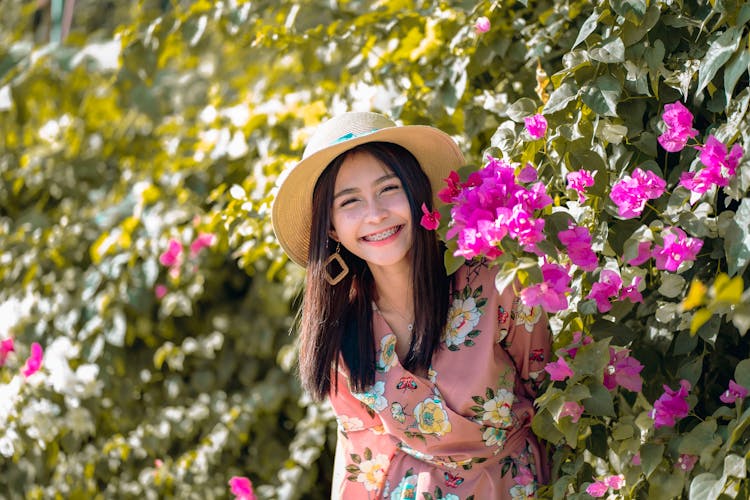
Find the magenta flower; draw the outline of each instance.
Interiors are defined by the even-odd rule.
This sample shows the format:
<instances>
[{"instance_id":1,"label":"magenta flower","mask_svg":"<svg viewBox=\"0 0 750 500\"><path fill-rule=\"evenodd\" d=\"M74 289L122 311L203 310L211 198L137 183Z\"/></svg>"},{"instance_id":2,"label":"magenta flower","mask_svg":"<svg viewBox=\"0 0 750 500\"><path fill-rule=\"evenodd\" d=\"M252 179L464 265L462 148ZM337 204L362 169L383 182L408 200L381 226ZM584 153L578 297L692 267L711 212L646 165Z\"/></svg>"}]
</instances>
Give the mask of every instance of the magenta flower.
<instances>
[{"instance_id":1,"label":"magenta flower","mask_svg":"<svg viewBox=\"0 0 750 500\"><path fill-rule=\"evenodd\" d=\"M655 245L652 254L655 260L656 267L661 270L676 271L682 262L695 260L698 253L703 245L703 240L696 238L688 237L681 228L669 226L662 231L663 245Z\"/></svg>"},{"instance_id":2,"label":"magenta flower","mask_svg":"<svg viewBox=\"0 0 750 500\"><path fill-rule=\"evenodd\" d=\"M734 403L738 399L744 399L748 394L748 390L744 387L738 384L734 380L730 380L729 383L728 389L720 396L720 400L725 403L730 404Z\"/></svg>"},{"instance_id":3,"label":"magenta flower","mask_svg":"<svg viewBox=\"0 0 750 500\"><path fill-rule=\"evenodd\" d=\"M621 474L616 475L611 475L604 478L605 484L610 488L614 490L618 490L623 487L625 483L625 477Z\"/></svg>"},{"instance_id":4,"label":"magenta flower","mask_svg":"<svg viewBox=\"0 0 750 500\"><path fill-rule=\"evenodd\" d=\"M595 181L591 171L586 170L582 170L570 172L567 175L567 189L575 190L578 194L580 204L586 199L584 193L587 188L593 186Z\"/></svg>"},{"instance_id":5,"label":"magenta flower","mask_svg":"<svg viewBox=\"0 0 750 500\"><path fill-rule=\"evenodd\" d=\"M169 240L168 249L159 256L159 260L162 265L168 267L172 267L178 264L183 250L182 245L177 239L173 238Z\"/></svg>"},{"instance_id":6,"label":"magenta flower","mask_svg":"<svg viewBox=\"0 0 750 500\"><path fill-rule=\"evenodd\" d=\"M456 171L451 171L448 177L444 179L445 184L446 182L447 187L441 190L437 194L438 198L445 203L452 203L454 200L461 192L460 179Z\"/></svg>"},{"instance_id":7,"label":"magenta flower","mask_svg":"<svg viewBox=\"0 0 750 500\"><path fill-rule=\"evenodd\" d=\"M520 300L527 306L531 307L539 305L547 312L555 312L563 310L568 307L568 301L565 293L571 290L568 286L571 278L566 268L557 264L548 264L541 265L543 282L527 287L519 293Z\"/></svg>"},{"instance_id":8,"label":"magenta flower","mask_svg":"<svg viewBox=\"0 0 750 500\"><path fill-rule=\"evenodd\" d=\"M573 225L570 229L560 232L558 235L561 242L565 247L569 257L572 262L581 268L587 271L593 271L597 268L598 260L597 256L593 251L591 246L592 240L589 230L585 227Z\"/></svg>"},{"instance_id":9,"label":"magenta flower","mask_svg":"<svg viewBox=\"0 0 750 500\"><path fill-rule=\"evenodd\" d=\"M525 167L519 172L518 177L518 181L525 183L535 182L538 178L538 174L536 169L532 165L527 163Z\"/></svg>"},{"instance_id":10,"label":"magenta flower","mask_svg":"<svg viewBox=\"0 0 750 500\"><path fill-rule=\"evenodd\" d=\"M536 115L529 117L524 118L525 127L530 136L534 139L538 139L542 138L546 134L547 128L547 121L544 116L540 114L536 114Z\"/></svg>"},{"instance_id":11,"label":"magenta flower","mask_svg":"<svg viewBox=\"0 0 750 500\"><path fill-rule=\"evenodd\" d=\"M643 241L638 244L637 251L637 256L627 262L630 266L637 266L647 261L651 256L651 241Z\"/></svg>"},{"instance_id":12,"label":"magenta flower","mask_svg":"<svg viewBox=\"0 0 750 500\"><path fill-rule=\"evenodd\" d=\"M156 298L160 300L166 295L168 291L167 287L163 284L158 284L157 286L156 284L154 291Z\"/></svg>"},{"instance_id":13,"label":"magenta flower","mask_svg":"<svg viewBox=\"0 0 750 500\"><path fill-rule=\"evenodd\" d=\"M673 103L665 105L662 118L668 128L664 133L658 137L658 141L666 151L675 152L682 150L685 146L688 139L697 136L698 132L692 127L694 118L692 114L679 100Z\"/></svg>"},{"instance_id":14,"label":"magenta flower","mask_svg":"<svg viewBox=\"0 0 750 500\"><path fill-rule=\"evenodd\" d=\"M625 176L613 186L609 196L617 206L619 216L625 218L629 218L640 216L644 208L647 200L659 198L664 192L666 185L666 181L650 171L645 171L637 167L633 172L633 176Z\"/></svg>"},{"instance_id":15,"label":"magenta flower","mask_svg":"<svg viewBox=\"0 0 750 500\"><path fill-rule=\"evenodd\" d=\"M640 465L641 465L641 461L640 452L636 452L633 456L631 460L632 464L637 466Z\"/></svg>"},{"instance_id":16,"label":"magenta flower","mask_svg":"<svg viewBox=\"0 0 750 500\"><path fill-rule=\"evenodd\" d=\"M587 486L586 491L590 496L597 498L604 496L607 492L609 488L607 484L603 481L595 481Z\"/></svg>"},{"instance_id":17,"label":"magenta flower","mask_svg":"<svg viewBox=\"0 0 750 500\"><path fill-rule=\"evenodd\" d=\"M0 343L0 366L4 365L8 356L10 352L14 352L14 338L10 337L6 339L3 339Z\"/></svg>"},{"instance_id":18,"label":"magenta flower","mask_svg":"<svg viewBox=\"0 0 750 500\"><path fill-rule=\"evenodd\" d=\"M626 299L633 303L638 303L643 302L642 294L638 291L638 287L643 279L641 276L635 276L632 281L630 285L623 286L620 292L620 296L619 297L621 300Z\"/></svg>"},{"instance_id":19,"label":"magenta flower","mask_svg":"<svg viewBox=\"0 0 750 500\"><path fill-rule=\"evenodd\" d=\"M555 362L551 362L547 364L543 369L548 372L551 380L556 381L563 381L568 377L572 377L574 373L567 363L564 358L559 358Z\"/></svg>"},{"instance_id":20,"label":"magenta flower","mask_svg":"<svg viewBox=\"0 0 750 500\"><path fill-rule=\"evenodd\" d=\"M676 462L675 467L685 472L689 472L693 469L699 458L697 455L681 454L678 459L677 464Z\"/></svg>"},{"instance_id":21,"label":"magenta flower","mask_svg":"<svg viewBox=\"0 0 750 500\"><path fill-rule=\"evenodd\" d=\"M253 490L251 481L245 477L234 476L230 479L229 484L231 488L231 493L235 495L235 500L257 500Z\"/></svg>"},{"instance_id":22,"label":"magenta flower","mask_svg":"<svg viewBox=\"0 0 750 500\"><path fill-rule=\"evenodd\" d=\"M474 26L476 33L481 34L488 32L490 30L491 26L490 20L487 17L483 16L477 19Z\"/></svg>"},{"instance_id":23,"label":"magenta flower","mask_svg":"<svg viewBox=\"0 0 750 500\"><path fill-rule=\"evenodd\" d=\"M645 368L635 358L631 357L629 349L622 349L617 351L610 346L610 361L608 365L605 369L603 384L608 390L614 390L618 385L634 392L640 392L642 389L642 379L639 374Z\"/></svg>"},{"instance_id":24,"label":"magenta flower","mask_svg":"<svg viewBox=\"0 0 750 500\"><path fill-rule=\"evenodd\" d=\"M573 423L577 423L582 415L584 407L577 402L573 401L568 401L564 403L561 411L558 418L560 419L566 416L570 416Z\"/></svg>"},{"instance_id":25,"label":"magenta flower","mask_svg":"<svg viewBox=\"0 0 750 500\"><path fill-rule=\"evenodd\" d=\"M598 310L603 313L611 310L612 305L609 299L614 297L618 297L622 286L622 281L620 275L609 269L603 269L600 274L599 281L593 284L590 292L586 298L594 299L597 305Z\"/></svg>"},{"instance_id":26,"label":"magenta flower","mask_svg":"<svg viewBox=\"0 0 750 500\"><path fill-rule=\"evenodd\" d=\"M26 361L25 366L22 371L22 374L27 378L38 371L41 366L43 358L43 350L40 344L34 342L31 346L31 352L29 357Z\"/></svg>"},{"instance_id":27,"label":"magenta flower","mask_svg":"<svg viewBox=\"0 0 750 500\"><path fill-rule=\"evenodd\" d=\"M541 218L534 218L530 212L517 205L513 209L513 214L511 218L508 222L508 233L517 240L526 250L530 250L534 248L534 244L545 239L544 230L545 220Z\"/></svg>"},{"instance_id":28,"label":"magenta flower","mask_svg":"<svg viewBox=\"0 0 750 500\"><path fill-rule=\"evenodd\" d=\"M728 185L731 178L736 174L736 170L744 153L743 148L736 143L728 154L727 147L711 134L704 145L695 147L701 151L700 160L707 167L695 172L684 172L681 176L679 184L693 192L703 194L714 186L724 187Z\"/></svg>"},{"instance_id":29,"label":"magenta flower","mask_svg":"<svg viewBox=\"0 0 750 500\"><path fill-rule=\"evenodd\" d=\"M667 385L663 386L665 392L655 401L653 410L650 412L650 416L654 421L654 429L666 426L673 427L677 419L681 419L688 415L689 407L687 400L688 394L692 384L683 378L680 382L680 387L677 391L673 390Z\"/></svg>"},{"instance_id":30,"label":"magenta flower","mask_svg":"<svg viewBox=\"0 0 750 500\"><path fill-rule=\"evenodd\" d=\"M529 467L523 466L519 466L517 474L513 478L515 483L524 486L528 485L534 482L534 477Z\"/></svg>"},{"instance_id":31,"label":"magenta flower","mask_svg":"<svg viewBox=\"0 0 750 500\"><path fill-rule=\"evenodd\" d=\"M190 250L191 256L195 256L204 248L210 247L214 244L216 240L216 236L211 233L200 233L196 238L190 245Z\"/></svg>"},{"instance_id":32,"label":"magenta flower","mask_svg":"<svg viewBox=\"0 0 750 500\"><path fill-rule=\"evenodd\" d=\"M428 230L435 230L438 228L440 219L440 213L436 210L431 213L424 202L421 207L423 214L420 223L421 226Z\"/></svg>"}]
</instances>

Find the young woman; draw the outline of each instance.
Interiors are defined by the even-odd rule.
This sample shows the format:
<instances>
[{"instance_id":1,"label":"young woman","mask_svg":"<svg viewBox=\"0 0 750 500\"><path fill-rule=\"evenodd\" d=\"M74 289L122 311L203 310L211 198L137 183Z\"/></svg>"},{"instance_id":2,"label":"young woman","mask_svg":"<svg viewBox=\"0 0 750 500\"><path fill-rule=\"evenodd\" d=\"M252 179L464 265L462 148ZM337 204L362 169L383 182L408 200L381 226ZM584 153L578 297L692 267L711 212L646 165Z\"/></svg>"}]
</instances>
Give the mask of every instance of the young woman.
<instances>
[{"instance_id":1,"label":"young woman","mask_svg":"<svg viewBox=\"0 0 750 500\"><path fill-rule=\"evenodd\" d=\"M281 183L273 207L273 223L278 240L291 259L308 269L300 330L300 374L303 385L316 399L329 398L337 416L339 431L332 498L504 499L533 497L538 484L548 479L544 454L530 429L534 396L551 348L546 318L538 308L524 308L510 287L500 295L494 287L494 273L482 262L469 262L450 277L443 266L443 250L435 233L420 226L423 203L432 211L434 195L450 172L465 163L456 143L439 129L423 126L399 126L375 113L346 113L323 124L311 139L300 163L289 171Z\"/></svg>"}]
</instances>

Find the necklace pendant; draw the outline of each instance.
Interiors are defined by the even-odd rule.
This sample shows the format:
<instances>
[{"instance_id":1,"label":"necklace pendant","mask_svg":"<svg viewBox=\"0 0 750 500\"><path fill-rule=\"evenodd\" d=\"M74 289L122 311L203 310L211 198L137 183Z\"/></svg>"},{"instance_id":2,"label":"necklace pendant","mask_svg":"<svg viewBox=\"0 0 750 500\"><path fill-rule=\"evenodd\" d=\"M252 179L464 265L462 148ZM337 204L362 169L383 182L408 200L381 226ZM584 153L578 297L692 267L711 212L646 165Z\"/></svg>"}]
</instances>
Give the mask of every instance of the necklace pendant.
<instances>
[{"instance_id":1,"label":"necklace pendant","mask_svg":"<svg viewBox=\"0 0 750 500\"><path fill-rule=\"evenodd\" d=\"M409 323L407 326L408 331L411 332L413 331L413 323Z\"/></svg>"}]
</instances>

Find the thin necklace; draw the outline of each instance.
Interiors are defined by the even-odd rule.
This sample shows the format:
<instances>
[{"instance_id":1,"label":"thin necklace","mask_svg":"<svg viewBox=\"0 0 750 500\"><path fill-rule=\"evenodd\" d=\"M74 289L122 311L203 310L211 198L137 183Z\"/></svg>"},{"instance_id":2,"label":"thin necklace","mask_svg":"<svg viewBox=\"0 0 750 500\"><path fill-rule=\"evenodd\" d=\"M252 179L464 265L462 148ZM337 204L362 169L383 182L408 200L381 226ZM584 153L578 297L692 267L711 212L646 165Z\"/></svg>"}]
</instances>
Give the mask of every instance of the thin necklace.
<instances>
[{"instance_id":1,"label":"thin necklace","mask_svg":"<svg viewBox=\"0 0 750 500\"><path fill-rule=\"evenodd\" d=\"M390 308L390 310L399 316L403 321L407 323L407 328L410 333L413 331L413 327L414 323L407 320L407 318L402 315L399 311L392 307L390 303L386 301L386 305ZM373 301L373 306L376 311L382 316L382 311L377 305L375 301ZM384 300L384 298L382 297L379 299Z\"/></svg>"}]
</instances>

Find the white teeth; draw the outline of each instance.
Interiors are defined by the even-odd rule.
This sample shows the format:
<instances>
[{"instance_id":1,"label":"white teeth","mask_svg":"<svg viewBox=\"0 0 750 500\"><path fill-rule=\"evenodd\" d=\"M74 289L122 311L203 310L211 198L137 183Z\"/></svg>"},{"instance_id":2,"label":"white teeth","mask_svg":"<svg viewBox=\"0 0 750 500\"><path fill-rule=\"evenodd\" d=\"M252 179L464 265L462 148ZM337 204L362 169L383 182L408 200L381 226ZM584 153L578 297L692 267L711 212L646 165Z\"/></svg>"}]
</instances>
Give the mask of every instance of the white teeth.
<instances>
[{"instance_id":1,"label":"white teeth","mask_svg":"<svg viewBox=\"0 0 750 500\"><path fill-rule=\"evenodd\" d=\"M367 236L363 238L367 241L380 241L385 239L393 235L399 230L400 226L396 226L383 232L372 235Z\"/></svg>"}]
</instances>

